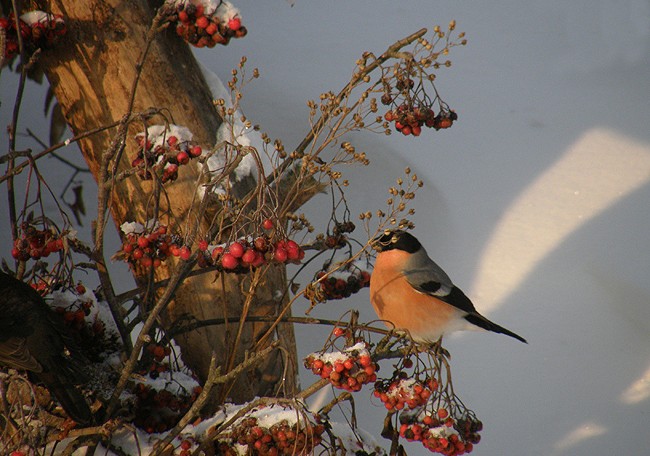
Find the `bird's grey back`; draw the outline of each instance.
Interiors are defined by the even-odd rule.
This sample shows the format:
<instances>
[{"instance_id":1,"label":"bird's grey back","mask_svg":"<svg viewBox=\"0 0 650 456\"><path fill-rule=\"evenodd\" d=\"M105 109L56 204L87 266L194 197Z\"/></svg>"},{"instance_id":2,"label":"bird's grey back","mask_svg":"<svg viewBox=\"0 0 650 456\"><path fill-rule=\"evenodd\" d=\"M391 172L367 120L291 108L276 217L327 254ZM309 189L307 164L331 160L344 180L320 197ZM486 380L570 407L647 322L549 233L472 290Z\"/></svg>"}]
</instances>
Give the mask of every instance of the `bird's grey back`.
<instances>
[{"instance_id":1,"label":"bird's grey back","mask_svg":"<svg viewBox=\"0 0 650 456\"><path fill-rule=\"evenodd\" d=\"M442 296L448 295L454 285L449 277L442 268L435 263L428 255L423 246L419 251L411 255L407 262L404 270L404 274L410 284L419 291L428 292L435 295ZM431 291L432 286L436 288L434 284L439 284L439 288L435 291Z\"/></svg>"}]
</instances>

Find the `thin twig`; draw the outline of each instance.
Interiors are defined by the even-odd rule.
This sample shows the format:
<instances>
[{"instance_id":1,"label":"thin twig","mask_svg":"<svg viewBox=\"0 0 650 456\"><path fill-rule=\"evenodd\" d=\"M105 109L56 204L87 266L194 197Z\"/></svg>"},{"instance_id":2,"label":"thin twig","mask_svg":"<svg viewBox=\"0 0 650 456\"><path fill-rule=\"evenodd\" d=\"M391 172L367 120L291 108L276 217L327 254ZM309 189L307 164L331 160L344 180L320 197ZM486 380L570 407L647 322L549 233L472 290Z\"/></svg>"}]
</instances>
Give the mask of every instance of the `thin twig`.
<instances>
[{"instance_id":1,"label":"thin twig","mask_svg":"<svg viewBox=\"0 0 650 456\"><path fill-rule=\"evenodd\" d=\"M192 421L197 417L200 411L207 401L214 386L227 383L236 379L241 373L255 364L263 360L274 350L278 348L278 343L276 342L265 349L252 354L228 373L221 375L221 367L216 365L217 360L216 353L212 355L209 371L208 378L201 392L194 403L173 429L169 431L165 438L157 444L151 456L157 456L169 449L169 446L175 437Z\"/></svg>"},{"instance_id":2,"label":"thin twig","mask_svg":"<svg viewBox=\"0 0 650 456\"><path fill-rule=\"evenodd\" d=\"M122 121L118 121L107 125L93 129L87 131L74 136L56 144L38 153L31 156L32 160L37 160L46 156L52 152L91 136L106 130L112 129L119 125ZM19 164L15 165L11 172L7 171L3 176L0 176L0 183L20 173L26 167L30 165L31 161L30 159ZM17 151L13 151L0 157L0 164L6 162L18 156L25 156ZM141 114L133 114L133 118Z\"/></svg>"},{"instance_id":3,"label":"thin twig","mask_svg":"<svg viewBox=\"0 0 650 456\"><path fill-rule=\"evenodd\" d=\"M336 326L346 325L339 320L333 320L308 317L301 317L289 316L279 317L271 315L250 315L245 318L245 323L266 322L291 323ZM208 319L194 321L170 328L167 332L167 338L171 339L180 334L205 327L240 322L242 317L236 317ZM385 335L393 334L391 330L373 327L366 325L360 325L352 329L358 329L370 332Z\"/></svg>"},{"instance_id":4,"label":"thin twig","mask_svg":"<svg viewBox=\"0 0 650 456\"><path fill-rule=\"evenodd\" d=\"M352 79L348 83L339 93L336 98L339 105L341 100L348 96L357 85L361 81L386 61L392 58L398 57L397 52L404 47L412 43L423 36L427 33L427 29L424 28L392 44L382 55L369 64L362 70L354 74ZM325 111L306 136L296 148L295 153L291 155L275 170L267 178L267 184L271 184L277 176L281 176L286 169L297 159L301 158L309 145L321 132L333 115L332 110Z\"/></svg>"},{"instance_id":5,"label":"thin twig","mask_svg":"<svg viewBox=\"0 0 650 456\"><path fill-rule=\"evenodd\" d=\"M146 342L148 344L148 335L160 314L173 298L175 289L184 279L193 266L193 262L182 262L177 269L173 272L168 286L153 308L145 321L133 347L129 358L123 368L121 374L109 403L106 414L109 419L119 406L119 397L126 386L131 374L135 368L141 350Z\"/></svg>"}]
</instances>

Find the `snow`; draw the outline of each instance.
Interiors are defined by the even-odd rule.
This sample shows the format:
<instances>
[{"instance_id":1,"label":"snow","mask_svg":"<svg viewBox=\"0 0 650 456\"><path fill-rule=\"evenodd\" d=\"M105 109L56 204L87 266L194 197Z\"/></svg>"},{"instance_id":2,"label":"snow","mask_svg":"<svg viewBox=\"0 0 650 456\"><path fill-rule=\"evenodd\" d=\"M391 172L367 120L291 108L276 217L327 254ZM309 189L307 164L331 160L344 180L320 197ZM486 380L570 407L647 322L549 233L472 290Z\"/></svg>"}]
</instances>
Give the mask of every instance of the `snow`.
<instances>
[{"instance_id":1,"label":"snow","mask_svg":"<svg viewBox=\"0 0 650 456\"><path fill-rule=\"evenodd\" d=\"M244 151L249 147L254 148L260 156L265 157L263 140L259 132L246 126L241 120L242 116L241 110L236 109L233 115L221 124L216 134L215 145L221 147L216 153L211 155L206 161L209 172L216 176L220 174L228 164L232 162L234 157L232 156L233 148L225 144L240 146L239 150ZM216 74L203 65L200 65L204 78L210 89L214 100L222 99L226 109L233 108L233 100L230 92ZM257 178L258 168L255 158L251 153L246 153L234 171L235 182L239 181L248 176ZM225 189L221 185L214 189L214 193L224 193ZM202 197L205 190L202 186L198 188L199 196Z\"/></svg>"},{"instance_id":2,"label":"snow","mask_svg":"<svg viewBox=\"0 0 650 456\"><path fill-rule=\"evenodd\" d=\"M351 358L360 358L358 357L370 355L365 342L359 342L351 346L345 348L341 351L336 351L321 353L312 353L306 356L314 359L318 359L326 363L333 365L338 362L343 362Z\"/></svg>"},{"instance_id":3,"label":"snow","mask_svg":"<svg viewBox=\"0 0 650 456\"><path fill-rule=\"evenodd\" d=\"M132 234L139 234L143 232L144 232L144 225L141 224L137 222L124 222L124 223L120 225L120 229L125 235Z\"/></svg>"},{"instance_id":4,"label":"snow","mask_svg":"<svg viewBox=\"0 0 650 456\"><path fill-rule=\"evenodd\" d=\"M166 145L165 141L171 136L177 136L179 143L190 142L193 138L193 134L188 127L171 124L167 125L154 125L148 126L146 130L147 138L151 143L151 149L153 150L157 147ZM136 137L145 135L145 131L136 135Z\"/></svg>"},{"instance_id":5,"label":"snow","mask_svg":"<svg viewBox=\"0 0 650 456\"><path fill-rule=\"evenodd\" d=\"M439 426L437 427L431 428L427 431L431 436L436 437L442 437L446 438L454 434L458 435L458 431L457 431L452 427L443 426Z\"/></svg>"},{"instance_id":6,"label":"snow","mask_svg":"<svg viewBox=\"0 0 650 456\"><path fill-rule=\"evenodd\" d=\"M284 421L286 421L290 426L298 422L301 415L294 409L288 409L284 407L272 405L272 406L259 408L246 416L249 417L258 419L257 424L262 427L269 428L275 424Z\"/></svg>"},{"instance_id":7,"label":"snow","mask_svg":"<svg viewBox=\"0 0 650 456\"><path fill-rule=\"evenodd\" d=\"M218 130L216 144L218 145L224 142L241 146L251 146L251 141L250 137L254 132L247 132L247 128L242 125L240 121L235 121L235 126L228 123L222 123ZM249 153L242 157L242 160L234 170L236 182L250 175L256 177L257 168L253 155ZM225 158L226 154L220 153L211 156L207 161L210 172L218 175L224 168L228 164L232 161L232 157Z\"/></svg>"},{"instance_id":8,"label":"snow","mask_svg":"<svg viewBox=\"0 0 650 456\"><path fill-rule=\"evenodd\" d=\"M402 379L396 384L394 388L387 390L387 397L401 397L406 400L410 399L414 397L414 392L413 388L417 380L414 378L409 378L405 379Z\"/></svg>"},{"instance_id":9,"label":"snow","mask_svg":"<svg viewBox=\"0 0 650 456\"><path fill-rule=\"evenodd\" d=\"M359 454L360 451L364 451L368 454L382 455L387 453L381 444L379 444L373 435L362 429L352 430L348 423L330 422L333 434L338 437L347 451L346 455L354 455Z\"/></svg>"},{"instance_id":10,"label":"snow","mask_svg":"<svg viewBox=\"0 0 650 456\"><path fill-rule=\"evenodd\" d=\"M67 308L79 300L79 296L73 292L69 290L62 291L54 290L50 297L50 306L53 308L60 307Z\"/></svg>"},{"instance_id":11,"label":"snow","mask_svg":"<svg viewBox=\"0 0 650 456\"><path fill-rule=\"evenodd\" d=\"M204 5L204 14L208 16L215 14L221 19L221 22L226 23L235 16L241 17L239 10L230 2L219 0L168 0L168 3L175 6L191 4L196 5Z\"/></svg>"},{"instance_id":12,"label":"snow","mask_svg":"<svg viewBox=\"0 0 650 456\"><path fill-rule=\"evenodd\" d=\"M348 347L344 350L344 352L349 353L355 353L357 356L361 356L368 355L367 347L365 342L358 342L352 346Z\"/></svg>"},{"instance_id":13,"label":"snow","mask_svg":"<svg viewBox=\"0 0 650 456\"><path fill-rule=\"evenodd\" d=\"M81 295L71 290L66 290L62 291L58 290L53 291L49 297L51 308L61 307L66 309L76 303L90 303L89 313L85 316L85 320L91 324L95 321L98 320L104 323L104 329L107 333L118 334L117 326L114 320L107 301L98 301L93 291L87 288Z\"/></svg>"},{"instance_id":14,"label":"snow","mask_svg":"<svg viewBox=\"0 0 650 456\"><path fill-rule=\"evenodd\" d=\"M152 219L147 221L144 225L138 222L125 222L119 226L124 235L133 234L138 234L142 233L146 230L149 231L157 229L159 225L158 221Z\"/></svg>"},{"instance_id":15,"label":"snow","mask_svg":"<svg viewBox=\"0 0 650 456\"><path fill-rule=\"evenodd\" d=\"M220 18L222 23L226 24L230 20L236 17L242 18L241 17L240 11L231 3L227 1L222 1L217 9L216 14Z\"/></svg>"},{"instance_id":16,"label":"snow","mask_svg":"<svg viewBox=\"0 0 650 456\"><path fill-rule=\"evenodd\" d=\"M54 16L43 11L38 10L34 10L23 14L19 18L27 24L31 26L36 23L42 23L47 22L51 20L56 20L54 21L63 23L63 18Z\"/></svg>"},{"instance_id":17,"label":"snow","mask_svg":"<svg viewBox=\"0 0 650 456\"><path fill-rule=\"evenodd\" d=\"M330 422L332 432L338 437L347 451L342 454L355 455L357 451L365 451L371 454L375 452L378 454L384 454L383 450L372 435L360 429L353 431L347 423ZM271 405L255 409L247 414L245 418L257 418L257 425L264 428L271 428L274 424L285 421L290 425L294 424L305 419L305 412L279 405ZM220 416L218 414L212 419L218 423L226 421L236 414L243 406L236 406L229 404L226 408L225 413ZM201 434L210 426L203 425L199 428L193 429L189 426L184 431L191 432L195 435ZM247 454L247 446L238 446L241 454ZM232 427L236 427L242 418L234 423Z\"/></svg>"},{"instance_id":18,"label":"snow","mask_svg":"<svg viewBox=\"0 0 650 456\"><path fill-rule=\"evenodd\" d=\"M145 384L153 389L158 391L162 390L166 390L176 395L185 395L190 394L195 387L200 386L194 378L187 374L181 371L165 371L160 373L156 379L153 379L148 376L141 379L136 379L137 382Z\"/></svg>"}]
</instances>

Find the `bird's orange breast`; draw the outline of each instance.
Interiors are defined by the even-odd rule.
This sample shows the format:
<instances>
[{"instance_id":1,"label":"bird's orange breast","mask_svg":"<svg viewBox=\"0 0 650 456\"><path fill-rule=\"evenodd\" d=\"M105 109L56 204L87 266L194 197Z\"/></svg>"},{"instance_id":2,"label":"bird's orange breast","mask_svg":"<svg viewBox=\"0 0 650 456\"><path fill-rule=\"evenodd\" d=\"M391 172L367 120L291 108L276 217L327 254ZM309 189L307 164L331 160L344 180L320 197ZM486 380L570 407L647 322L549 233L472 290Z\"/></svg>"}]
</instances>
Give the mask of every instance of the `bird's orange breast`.
<instances>
[{"instance_id":1,"label":"bird's orange breast","mask_svg":"<svg viewBox=\"0 0 650 456\"><path fill-rule=\"evenodd\" d=\"M408 282L402 272L402 267L408 259L408 253L397 250L392 250L379 253L377 257L370 281L370 299L373 306L380 319L384 320L388 328L406 329L410 332L412 337L417 340L435 341L455 322L462 317L462 311L432 296L416 291Z\"/></svg>"}]
</instances>

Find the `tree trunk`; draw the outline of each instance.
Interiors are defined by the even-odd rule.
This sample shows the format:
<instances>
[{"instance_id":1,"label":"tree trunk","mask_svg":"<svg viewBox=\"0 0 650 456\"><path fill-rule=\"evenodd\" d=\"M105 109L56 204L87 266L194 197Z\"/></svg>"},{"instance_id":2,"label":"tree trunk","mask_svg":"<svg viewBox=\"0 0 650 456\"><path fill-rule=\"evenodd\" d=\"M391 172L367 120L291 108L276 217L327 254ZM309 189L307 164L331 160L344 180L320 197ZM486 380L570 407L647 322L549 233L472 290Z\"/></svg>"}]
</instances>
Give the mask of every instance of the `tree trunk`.
<instances>
[{"instance_id":1,"label":"tree trunk","mask_svg":"<svg viewBox=\"0 0 650 456\"><path fill-rule=\"evenodd\" d=\"M43 53L41 63L71 130L77 134L117 122L128 112L130 92L137 73L136 62L145 48L147 34L155 13L145 0L55 0L48 3L53 12L64 15L68 30L65 40L54 49ZM170 29L156 35L143 66L132 110L137 112L152 108L165 108L168 122L189 127L200 145L209 147L214 144L220 121L212 102L211 95L195 59L186 44ZM164 315L165 324L172 324L178 317L188 314L200 320L240 315L245 297L240 289L240 284L245 289L247 278L226 274L223 289L221 279L214 281L214 274L204 274L185 281ZM284 325L278 336L291 359L286 372L280 355L270 358L267 363L245 374L245 381L239 381L229 396L236 401L246 401L257 395L267 395L281 382L290 395L296 386L295 346L292 326ZM212 326L186 333L176 338L182 349L184 361L192 368L202 381L206 379L212 351L219 355L219 365L225 365L230 349L228 342L236 325L231 324L227 331L225 326ZM118 226L126 221L144 222L153 215L146 209L151 206L152 181L142 181L135 175L115 183L109 204L113 219ZM161 207L161 212L172 210L178 229L197 218L197 203L193 202L198 174L197 166L182 166L177 181L165 187L171 207ZM274 290L286 288L286 275L283 267L272 267L256 292L250 314L274 315L282 304L274 295ZM102 168L102 156L108 151L117 129L112 128L90 136L78 144L96 180L100 179ZM137 150L133 136L144 129L142 123L134 122L129 127L125 151L118 162L117 173L128 170ZM241 343L237 348L237 359L242 359L244 351L250 349L268 326L264 324L247 324ZM159 267L157 279L165 278L168 271ZM201 234L208 233L208 224L204 219ZM162 117L153 123L164 123Z\"/></svg>"}]
</instances>

